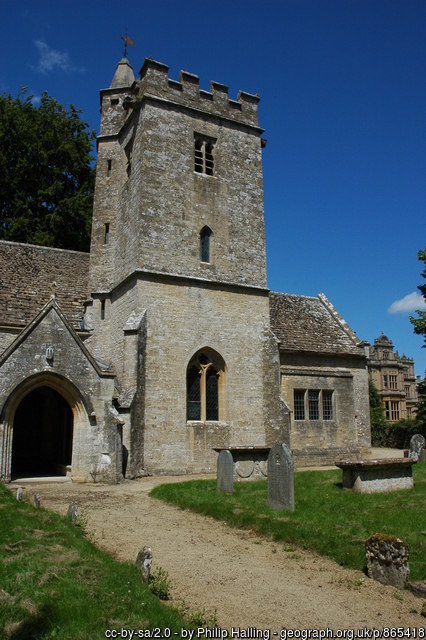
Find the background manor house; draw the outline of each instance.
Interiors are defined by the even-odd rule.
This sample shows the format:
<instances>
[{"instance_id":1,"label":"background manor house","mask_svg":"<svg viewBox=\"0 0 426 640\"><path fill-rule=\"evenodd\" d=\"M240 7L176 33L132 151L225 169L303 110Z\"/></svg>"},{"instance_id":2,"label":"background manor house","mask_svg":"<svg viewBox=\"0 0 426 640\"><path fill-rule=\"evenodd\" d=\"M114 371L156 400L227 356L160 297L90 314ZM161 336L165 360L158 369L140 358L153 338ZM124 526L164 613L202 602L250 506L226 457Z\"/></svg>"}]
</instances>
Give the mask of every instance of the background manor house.
<instances>
[{"instance_id":1,"label":"background manor house","mask_svg":"<svg viewBox=\"0 0 426 640\"><path fill-rule=\"evenodd\" d=\"M297 465L330 463L339 458L364 454L370 447L367 362L365 348L324 295L312 297L272 293L267 289L262 172L262 131L258 124L258 97L241 91L237 100L228 99L228 87L212 81L209 91L200 90L197 76L181 71L179 83L168 78L168 66L147 58L136 81L127 58L118 63L110 88L101 91L101 120L90 254L0 241L1 298L0 345L0 478L69 473L78 482L98 478L111 481L155 473L189 473L215 470L217 448L242 447L248 449L241 470L257 465L254 450L284 441L290 446Z\"/></svg>"}]
</instances>

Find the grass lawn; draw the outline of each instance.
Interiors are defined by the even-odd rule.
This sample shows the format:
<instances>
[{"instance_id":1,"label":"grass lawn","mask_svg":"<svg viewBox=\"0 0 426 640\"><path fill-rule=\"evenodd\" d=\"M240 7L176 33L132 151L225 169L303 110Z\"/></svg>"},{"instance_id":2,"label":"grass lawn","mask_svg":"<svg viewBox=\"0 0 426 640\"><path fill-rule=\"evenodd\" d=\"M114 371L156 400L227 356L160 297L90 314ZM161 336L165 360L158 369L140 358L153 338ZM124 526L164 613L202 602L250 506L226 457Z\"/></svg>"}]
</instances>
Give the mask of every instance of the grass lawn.
<instances>
[{"instance_id":1,"label":"grass lawn","mask_svg":"<svg viewBox=\"0 0 426 640\"><path fill-rule=\"evenodd\" d=\"M397 491L385 494L360 494L342 489L342 474L341 470L299 472L295 474L295 512L275 511L267 507L267 481L245 482L234 483L234 495L219 494L216 489L216 480L200 480L160 486L153 489L150 495L181 507L208 515L235 527L250 529L273 540L296 544L330 557L342 565L363 570L365 566L364 540L375 533L398 536L409 545L411 580L426 579L426 463L419 464L413 466L414 490Z\"/></svg>"},{"instance_id":2,"label":"grass lawn","mask_svg":"<svg viewBox=\"0 0 426 640\"><path fill-rule=\"evenodd\" d=\"M82 640L104 638L106 629L135 629L170 628L172 632L188 626L177 612L161 603L141 581L140 573L134 565L120 563L94 546L83 534L80 528L72 525L68 519L42 509L36 509L26 501L20 502L0 483L0 637L16 640L45 639Z\"/></svg>"}]
</instances>

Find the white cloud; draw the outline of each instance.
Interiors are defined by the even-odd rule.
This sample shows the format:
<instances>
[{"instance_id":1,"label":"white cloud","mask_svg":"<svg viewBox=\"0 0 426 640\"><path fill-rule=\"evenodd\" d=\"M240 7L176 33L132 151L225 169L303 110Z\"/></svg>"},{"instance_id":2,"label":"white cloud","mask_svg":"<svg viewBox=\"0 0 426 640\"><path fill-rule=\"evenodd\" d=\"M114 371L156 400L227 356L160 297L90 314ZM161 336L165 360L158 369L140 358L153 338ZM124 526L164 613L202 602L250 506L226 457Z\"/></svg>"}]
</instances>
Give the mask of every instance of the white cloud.
<instances>
[{"instance_id":1,"label":"white cloud","mask_svg":"<svg viewBox=\"0 0 426 640\"><path fill-rule=\"evenodd\" d=\"M40 56L37 68L41 73L47 73L57 67L64 71L69 71L70 68L69 57L67 53L62 53L49 48L47 44L39 40L36 40L35 44L39 51Z\"/></svg>"},{"instance_id":2,"label":"white cloud","mask_svg":"<svg viewBox=\"0 0 426 640\"><path fill-rule=\"evenodd\" d=\"M38 61L37 70L42 73L45 74L57 68L65 72L77 71L78 72L82 72L85 70L74 67L70 64L69 56L67 52L60 52L50 48L45 42L36 39L35 44L39 51L40 56Z\"/></svg>"},{"instance_id":3,"label":"white cloud","mask_svg":"<svg viewBox=\"0 0 426 640\"><path fill-rule=\"evenodd\" d=\"M426 303L422 296L417 292L412 292L401 299L393 302L388 310L389 314L412 312L418 310L426 310Z\"/></svg>"}]
</instances>

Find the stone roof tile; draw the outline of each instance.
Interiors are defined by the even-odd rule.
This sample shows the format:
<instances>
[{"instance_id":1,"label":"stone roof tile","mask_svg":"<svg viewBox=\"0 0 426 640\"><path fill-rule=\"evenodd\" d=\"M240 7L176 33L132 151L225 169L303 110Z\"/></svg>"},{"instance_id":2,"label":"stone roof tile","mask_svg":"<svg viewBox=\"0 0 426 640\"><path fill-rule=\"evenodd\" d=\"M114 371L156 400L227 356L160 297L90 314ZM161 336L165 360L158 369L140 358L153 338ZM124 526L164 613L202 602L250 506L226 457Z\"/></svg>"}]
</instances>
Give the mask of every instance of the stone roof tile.
<instances>
[{"instance_id":1,"label":"stone roof tile","mask_svg":"<svg viewBox=\"0 0 426 640\"><path fill-rule=\"evenodd\" d=\"M270 292L270 314L271 328L280 342L280 350L291 351L342 354L364 355L363 349L357 345L360 341L326 297L322 293L317 297L311 297Z\"/></svg>"},{"instance_id":2,"label":"stone roof tile","mask_svg":"<svg viewBox=\"0 0 426 640\"><path fill-rule=\"evenodd\" d=\"M0 241L0 326L23 327L27 325L49 300L53 293L72 326L78 329L83 315L83 304L87 297L89 258L88 253L58 249L5 241Z\"/></svg>"}]
</instances>

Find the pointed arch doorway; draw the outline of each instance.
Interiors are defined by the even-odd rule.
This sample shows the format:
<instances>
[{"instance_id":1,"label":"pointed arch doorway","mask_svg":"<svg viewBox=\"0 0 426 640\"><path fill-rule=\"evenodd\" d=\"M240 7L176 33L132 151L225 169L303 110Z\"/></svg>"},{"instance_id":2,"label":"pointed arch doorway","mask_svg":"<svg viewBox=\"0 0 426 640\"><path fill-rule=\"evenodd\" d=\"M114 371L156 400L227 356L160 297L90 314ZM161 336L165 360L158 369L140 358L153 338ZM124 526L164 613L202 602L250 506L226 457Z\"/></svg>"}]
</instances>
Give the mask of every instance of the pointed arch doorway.
<instances>
[{"instance_id":1,"label":"pointed arch doorway","mask_svg":"<svg viewBox=\"0 0 426 640\"><path fill-rule=\"evenodd\" d=\"M46 476L65 476L71 463L73 434L73 413L68 403L59 392L48 386L40 386L27 393L16 408L13 424L12 459L11 479L19 477Z\"/></svg>"}]
</instances>

